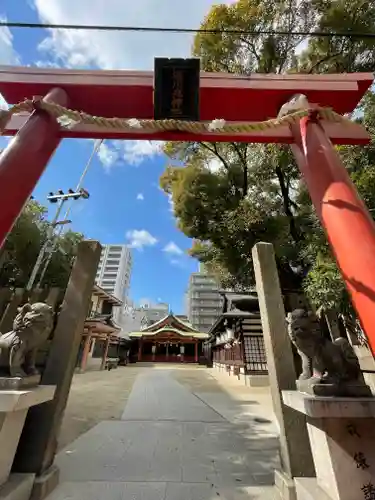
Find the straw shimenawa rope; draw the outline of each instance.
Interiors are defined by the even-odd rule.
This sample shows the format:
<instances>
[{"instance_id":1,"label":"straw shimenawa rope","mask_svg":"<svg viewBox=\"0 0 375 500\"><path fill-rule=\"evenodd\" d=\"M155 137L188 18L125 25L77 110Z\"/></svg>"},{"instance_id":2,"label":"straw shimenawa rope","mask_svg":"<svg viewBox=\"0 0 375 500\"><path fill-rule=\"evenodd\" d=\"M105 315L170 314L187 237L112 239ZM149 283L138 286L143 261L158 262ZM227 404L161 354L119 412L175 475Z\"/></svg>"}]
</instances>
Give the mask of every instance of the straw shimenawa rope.
<instances>
[{"instance_id":1,"label":"straw shimenawa rope","mask_svg":"<svg viewBox=\"0 0 375 500\"><path fill-rule=\"evenodd\" d=\"M277 118L259 122L235 123L228 123L222 119L216 119L211 122L172 120L154 120L150 119L144 120L119 118L115 117L111 118L93 116L83 112L66 108L57 104L45 102L40 98L32 100L28 99L13 106L6 110L0 110L0 136L5 131L7 124L13 115L26 112L30 113L36 110L43 110L58 120L63 127L72 128L78 124L94 125L103 128L133 131L135 129L154 132L167 131L181 131L195 134L210 133L221 134L244 133L273 129L286 124L291 124L304 117L309 115L310 109L298 110ZM314 111L318 113L320 119L331 122L352 123L349 119L342 116L335 112L330 108L317 107Z\"/></svg>"}]
</instances>

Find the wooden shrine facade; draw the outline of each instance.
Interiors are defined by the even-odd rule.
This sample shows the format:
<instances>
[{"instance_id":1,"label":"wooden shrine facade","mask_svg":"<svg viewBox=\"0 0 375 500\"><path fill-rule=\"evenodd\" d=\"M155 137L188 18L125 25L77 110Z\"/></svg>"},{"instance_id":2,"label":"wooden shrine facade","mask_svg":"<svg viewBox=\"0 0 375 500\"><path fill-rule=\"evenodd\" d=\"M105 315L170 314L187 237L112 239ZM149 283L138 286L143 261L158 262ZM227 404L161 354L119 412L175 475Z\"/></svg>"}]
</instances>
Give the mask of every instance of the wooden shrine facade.
<instances>
[{"instance_id":1,"label":"wooden shrine facade","mask_svg":"<svg viewBox=\"0 0 375 500\"><path fill-rule=\"evenodd\" d=\"M225 367L226 371L238 375L268 375L266 355L263 337L260 314L258 304L258 300L256 296L244 295L242 296L234 294L232 295L227 295L223 313L212 327L209 333L210 337L204 344L204 353L207 360L216 367Z\"/></svg>"},{"instance_id":2,"label":"wooden shrine facade","mask_svg":"<svg viewBox=\"0 0 375 500\"><path fill-rule=\"evenodd\" d=\"M89 312L84 324L77 362L77 367L80 372L84 372L88 368L95 368L103 370L106 366L108 357L119 357L120 348L124 348L130 342L120 337L121 327L114 322L113 317L113 308L122 306L123 302L113 295L107 292L97 285L94 284Z\"/></svg>"},{"instance_id":3,"label":"wooden shrine facade","mask_svg":"<svg viewBox=\"0 0 375 500\"><path fill-rule=\"evenodd\" d=\"M187 321L185 321L171 314L138 332L130 332L129 337L133 340L131 351L139 362L161 362L184 363L198 363L202 353L202 342L208 339L208 334L199 332Z\"/></svg>"}]
</instances>

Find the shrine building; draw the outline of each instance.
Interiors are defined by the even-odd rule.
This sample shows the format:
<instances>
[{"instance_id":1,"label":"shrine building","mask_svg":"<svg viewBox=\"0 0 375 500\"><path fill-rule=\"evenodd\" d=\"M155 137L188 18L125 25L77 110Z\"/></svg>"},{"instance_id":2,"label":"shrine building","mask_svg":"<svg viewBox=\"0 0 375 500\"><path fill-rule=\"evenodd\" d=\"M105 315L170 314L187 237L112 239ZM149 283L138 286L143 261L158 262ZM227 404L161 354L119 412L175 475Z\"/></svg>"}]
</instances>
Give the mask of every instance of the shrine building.
<instances>
[{"instance_id":1,"label":"shrine building","mask_svg":"<svg viewBox=\"0 0 375 500\"><path fill-rule=\"evenodd\" d=\"M186 363L198 363L202 353L202 343L209 338L208 334L197 331L187 320L182 320L181 318L170 313L167 316L137 332L132 332L128 334L132 342L131 353L140 362L163 362Z\"/></svg>"},{"instance_id":2,"label":"shrine building","mask_svg":"<svg viewBox=\"0 0 375 500\"><path fill-rule=\"evenodd\" d=\"M77 368L79 372L83 372L87 369L105 369L109 358L118 358L120 349L124 349L128 341L120 336L121 327L114 322L113 315L113 308L122 306L123 302L97 285L94 285L88 314L84 324L77 360Z\"/></svg>"},{"instance_id":3,"label":"shrine building","mask_svg":"<svg viewBox=\"0 0 375 500\"><path fill-rule=\"evenodd\" d=\"M269 385L267 362L258 300L256 293L244 295L227 292L224 296L224 304L223 311L209 331L208 337L203 346L204 354L210 365L219 370L236 377L247 385L252 386L265 386Z\"/></svg>"}]
</instances>

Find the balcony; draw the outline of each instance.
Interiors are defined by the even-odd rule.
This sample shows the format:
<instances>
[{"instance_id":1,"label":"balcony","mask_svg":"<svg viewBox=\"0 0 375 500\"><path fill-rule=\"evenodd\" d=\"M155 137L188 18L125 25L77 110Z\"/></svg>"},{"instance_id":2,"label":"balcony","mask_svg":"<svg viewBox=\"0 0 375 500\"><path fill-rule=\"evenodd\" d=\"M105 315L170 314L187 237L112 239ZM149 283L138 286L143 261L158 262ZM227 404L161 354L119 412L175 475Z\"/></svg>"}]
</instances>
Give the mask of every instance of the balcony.
<instances>
[{"instance_id":1,"label":"balcony","mask_svg":"<svg viewBox=\"0 0 375 500\"><path fill-rule=\"evenodd\" d=\"M110 253L112 254L108 254L107 259L107 260L112 259L119 261L120 261L121 257L121 254L120 254Z\"/></svg>"},{"instance_id":2,"label":"balcony","mask_svg":"<svg viewBox=\"0 0 375 500\"><path fill-rule=\"evenodd\" d=\"M222 303L219 301L208 300L200 299L195 299L191 301L191 308L193 309L206 308L204 309L209 308L217 310L221 310L222 308Z\"/></svg>"},{"instance_id":3,"label":"balcony","mask_svg":"<svg viewBox=\"0 0 375 500\"><path fill-rule=\"evenodd\" d=\"M106 262L105 268L106 267L111 266L115 266L118 270L119 264L119 260L108 259Z\"/></svg>"},{"instance_id":4,"label":"balcony","mask_svg":"<svg viewBox=\"0 0 375 500\"><path fill-rule=\"evenodd\" d=\"M219 294L212 293L211 289L206 291L203 291L199 293L194 294L194 297L193 295L192 300L196 300L213 301L218 303L222 303L221 297L217 295Z\"/></svg>"}]
</instances>

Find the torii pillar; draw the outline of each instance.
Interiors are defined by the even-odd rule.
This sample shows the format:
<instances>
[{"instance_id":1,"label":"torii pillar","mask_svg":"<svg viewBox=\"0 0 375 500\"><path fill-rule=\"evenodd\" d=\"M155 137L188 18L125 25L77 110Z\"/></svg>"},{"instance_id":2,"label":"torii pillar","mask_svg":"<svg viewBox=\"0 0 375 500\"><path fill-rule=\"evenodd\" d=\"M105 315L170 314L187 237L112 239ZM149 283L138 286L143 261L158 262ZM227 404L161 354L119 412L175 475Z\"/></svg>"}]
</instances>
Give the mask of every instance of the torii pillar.
<instances>
[{"instance_id":1,"label":"torii pillar","mask_svg":"<svg viewBox=\"0 0 375 500\"><path fill-rule=\"evenodd\" d=\"M309 116L301 119L299 123L291 127L296 142L292 146L292 150L309 192L318 216L326 232L330 244L363 329L367 337L373 356L375 356L375 224L364 203L361 199L349 175L338 154L324 130L315 112L311 111Z\"/></svg>"},{"instance_id":2,"label":"torii pillar","mask_svg":"<svg viewBox=\"0 0 375 500\"><path fill-rule=\"evenodd\" d=\"M60 127L56 119L42 110L36 109L8 146L0 155L0 183L1 195L0 226L0 248L2 247L7 236L31 195L61 139ZM60 88L54 88L45 96L44 100L51 103L55 103L64 106L68 106L68 97L65 91Z\"/></svg>"}]
</instances>

